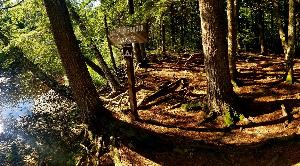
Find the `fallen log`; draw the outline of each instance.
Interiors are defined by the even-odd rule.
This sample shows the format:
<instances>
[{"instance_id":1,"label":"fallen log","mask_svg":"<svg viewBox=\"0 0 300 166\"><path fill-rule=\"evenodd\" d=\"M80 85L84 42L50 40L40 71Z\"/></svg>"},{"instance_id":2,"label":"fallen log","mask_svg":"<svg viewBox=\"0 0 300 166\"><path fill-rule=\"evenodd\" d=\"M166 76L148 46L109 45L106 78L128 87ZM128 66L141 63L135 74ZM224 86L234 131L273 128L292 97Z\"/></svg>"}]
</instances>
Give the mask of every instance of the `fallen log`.
<instances>
[{"instance_id":1,"label":"fallen log","mask_svg":"<svg viewBox=\"0 0 300 166\"><path fill-rule=\"evenodd\" d=\"M180 87L181 84L183 89L185 87L189 84L185 78L182 78L172 83L165 85L164 85L157 91L152 94L153 95L148 96L142 100L138 106L139 107L144 107L149 103L161 97L173 92Z\"/></svg>"}]
</instances>

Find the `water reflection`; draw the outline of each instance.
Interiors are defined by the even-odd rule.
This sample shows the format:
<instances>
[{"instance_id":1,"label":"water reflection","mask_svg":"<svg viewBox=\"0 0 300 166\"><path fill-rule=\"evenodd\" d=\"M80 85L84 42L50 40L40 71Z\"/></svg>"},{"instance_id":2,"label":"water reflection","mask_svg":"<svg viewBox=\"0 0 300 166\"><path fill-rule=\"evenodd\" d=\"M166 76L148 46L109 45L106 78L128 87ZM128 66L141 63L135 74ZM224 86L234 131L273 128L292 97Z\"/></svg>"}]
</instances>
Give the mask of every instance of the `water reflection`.
<instances>
[{"instance_id":1,"label":"water reflection","mask_svg":"<svg viewBox=\"0 0 300 166\"><path fill-rule=\"evenodd\" d=\"M3 73L0 77L0 133L1 133L5 132L6 126L5 122L3 121L8 121L9 123L8 118L10 121L21 120L19 119L26 116L30 116L34 105L34 97L31 93L27 93L25 87L27 87L25 83L23 87L19 79L18 80L19 77L14 78L13 76L8 74L9 73ZM30 92L32 92L31 89Z\"/></svg>"},{"instance_id":2,"label":"water reflection","mask_svg":"<svg viewBox=\"0 0 300 166\"><path fill-rule=\"evenodd\" d=\"M70 114L70 112L76 108L75 104L61 97L53 91L48 89L40 82L29 73L25 73L16 75L12 75L8 73L4 73L0 71L0 166L5 165L37 165L43 162L52 163L52 165L66 165L66 162L72 161L70 153L74 147L74 143L69 140L73 140L74 134L72 134L71 127L75 125L71 117L76 116L76 114Z\"/></svg>"}]
</instances>

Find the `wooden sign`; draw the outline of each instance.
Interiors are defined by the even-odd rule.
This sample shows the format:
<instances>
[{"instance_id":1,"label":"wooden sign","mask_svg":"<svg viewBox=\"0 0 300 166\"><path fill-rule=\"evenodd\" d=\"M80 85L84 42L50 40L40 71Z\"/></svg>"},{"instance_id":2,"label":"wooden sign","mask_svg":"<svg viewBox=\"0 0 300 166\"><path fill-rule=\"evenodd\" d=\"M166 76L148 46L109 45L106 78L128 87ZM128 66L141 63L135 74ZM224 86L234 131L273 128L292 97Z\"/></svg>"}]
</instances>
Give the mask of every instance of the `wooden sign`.
<instances>
[{"instance_id":1,"label":"wooden sign","mask_svg":"<svg viewBox=\"0 0 300 166\"><path fill-rule=\"evenodd\" d=\"M133 43L143 43L147 42L147 33L145 25L136 25L138 26L128 27L122 27L117 29L110 33L109 38L111 42L112 43L116 45L128 44Z\"/></svg>"}]
</instances>

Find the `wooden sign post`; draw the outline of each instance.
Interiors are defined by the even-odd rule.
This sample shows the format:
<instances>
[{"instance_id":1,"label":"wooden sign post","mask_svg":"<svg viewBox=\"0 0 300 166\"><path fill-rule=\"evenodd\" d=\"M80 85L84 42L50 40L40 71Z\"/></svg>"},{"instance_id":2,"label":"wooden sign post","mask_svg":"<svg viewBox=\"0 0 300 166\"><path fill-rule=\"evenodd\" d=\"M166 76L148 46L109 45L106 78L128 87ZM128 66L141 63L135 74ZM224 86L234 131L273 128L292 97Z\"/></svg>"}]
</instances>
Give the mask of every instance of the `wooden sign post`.
<instances>
[{"instance_id":1,"label":"wooden sign post","mask_svg":"<svg viewBox=\"0 0 300 166\"><path fill-rule=\"evenodd\" d=\"M137 104L136 96L135 83L134 67L133 62L133 50L132 43L145 43L147 40L147 33L146 29L144 25L136 25L138 26L130 27L122 27L117 29L111 33L110 32L109 38L110 42L115 45L123 45L123 55L127 65L128 86L129 92L130 107L135 119L138 119Z\"/></svg>"},{"instance_id":2,"label":"wooden sign post","mask_svg":"<svg viewBox=\"0 0 300 166\"><path fill-rule=\"evenodd\" d=\"M123 47L123 55L127 65L127 69L128 83L129 93L130 107L133 114L136 120L138 118L137 105L136 95L135 84L134 66L133 63L133 48L131 44L125 44Z\"/></svg>"}]
</instances>

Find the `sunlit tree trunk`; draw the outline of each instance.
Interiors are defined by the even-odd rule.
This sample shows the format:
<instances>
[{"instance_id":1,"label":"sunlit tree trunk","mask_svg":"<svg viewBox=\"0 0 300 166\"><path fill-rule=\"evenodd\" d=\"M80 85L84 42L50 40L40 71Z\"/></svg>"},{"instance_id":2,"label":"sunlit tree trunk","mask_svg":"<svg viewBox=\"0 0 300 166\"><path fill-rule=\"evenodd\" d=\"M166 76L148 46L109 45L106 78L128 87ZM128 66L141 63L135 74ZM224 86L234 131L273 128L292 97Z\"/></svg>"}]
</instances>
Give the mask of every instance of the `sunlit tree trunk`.
<instances>
[{"instance_id":1,"label":"sunlit tree trunk","mask_svg":"<svg viewBox=\"0 0 300 166\"><path fill-rule=\"evenodd\" d=\"M290 83L294 83L293 74L294 57L295 51L295 43L296 37L295 39L296 33L296 26L295 7L295 0L289 0L289 8L288 27L288 45L286 55L286 76L286 82Z\"/></svg>"},{"instance_id":2,"label":"sunlit tree trunk","mask_svg":"<svg viewBox=\"0 0 300 166\"><path fill-rule=\"evenodd\" d=\"M78 44L72 28L71 22L67 8L64 0L44 0L48 17L50 21L52 31L59 54L64 68L69 81L70 86L73 93L74 98L79 108L82 112L83 117L85 121L89 126L92 131L97 129L93 127L96 123L96 114L103 114L107 112L100 100L86 66L84 62L82 53Z\"/></svg>"},{"instance_id":3,"label":"sunlit tree trunk","mask_svg":"<svg viewBox=\"0 0 300 166\"><path fill-rule=\"evenodd\" d=\"M207 82L207 90L208 106L210 110L215 112L224 114L231 111L234 104L234 94L232 85L230 81L230 74L228 62L228 51L227 46L226 35L223 30L226 29L226 23L224 22L225 18L224 7L223 1L207 0L199 0L202 34L202 44L203 46L205 66Z\"/></svg>"},{"instance_id":4,"label":"sunlit tree trunk","mask_svg":"<svg viewBox=\"0 0 300 166\"><path fill-rule=\"evenodd\" d=\"M110 54L110 56L115 73L116 71L117 73L117 67L113 53L111 42L109 38L109 31L107 22L107 18L105 14L104 17L104 19L105 29L107 41Z\"/></svg>"},{"instance_id":5,"label":"sunlit tree trunk","mask_svg":"<svg viewBox=\"0 0 300 166\"><path fill-rule=\"evenodd\" d=\"M238 8L237 0L228 0L227 3L227 10L228 28L228 49L229 65L231 80L231 81L234 86L238 84L236 82L237 78L236 59L237 51L237 26Z\"/></svg>"}]
</instances>

